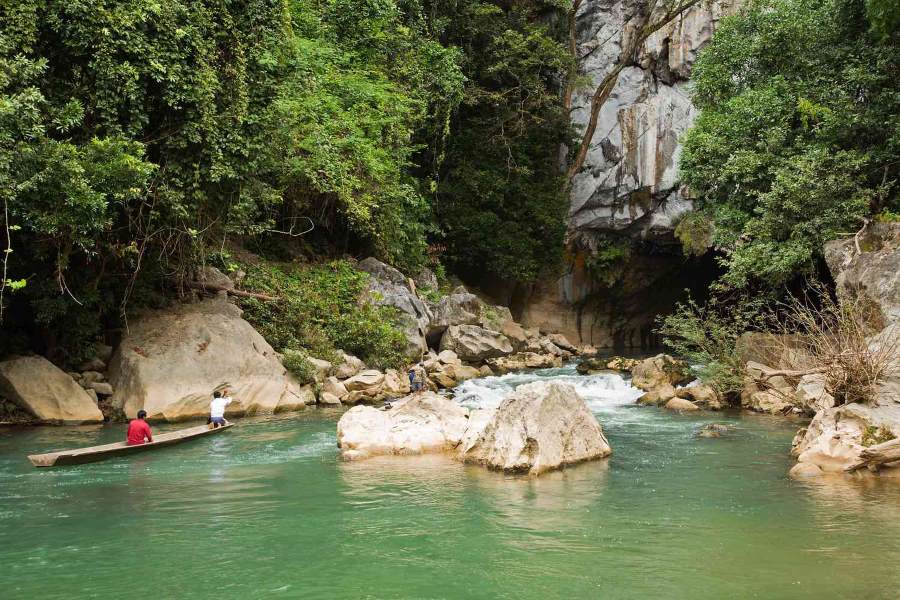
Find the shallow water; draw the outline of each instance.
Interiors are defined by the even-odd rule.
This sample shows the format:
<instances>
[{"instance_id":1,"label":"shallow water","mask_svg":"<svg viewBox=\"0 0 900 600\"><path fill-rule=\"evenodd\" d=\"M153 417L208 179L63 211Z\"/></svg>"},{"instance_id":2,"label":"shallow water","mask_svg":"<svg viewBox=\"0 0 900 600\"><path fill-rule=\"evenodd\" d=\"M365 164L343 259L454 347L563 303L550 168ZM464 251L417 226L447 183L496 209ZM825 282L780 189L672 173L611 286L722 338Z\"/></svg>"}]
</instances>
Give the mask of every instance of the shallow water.
<instances>
[{"instance_id":1,"label":"shallow water","mask_svg":"<svg viewBox=\"0 0 900 600\"><path fill-rule=\"evenodd\" d=\"M335 424L340 411L312 410L296 415L246 419L226 434L130 458L52 470L36 470L24 459L27 453L112 441L122 436L123 426L0 430L0 598L119 598L136 595L158 598L566 598L639 599L809 598L892 599L900 597L900 485L874 482L796 483L787 478L789 444L797 425L783 419L735 414L677 415L632 404L637 392L616 375L577 376L571 368L467 381L456 395L467 406L494 404L516 385L547 376L575 382L600 420L615 452L611 458L535 478L505 476L438 457L388 457L355 463L340 462L335 444ZM696 439L695 430L711 421L730 423L735 431L720 439Z\"/></svg>"}]
</instances>

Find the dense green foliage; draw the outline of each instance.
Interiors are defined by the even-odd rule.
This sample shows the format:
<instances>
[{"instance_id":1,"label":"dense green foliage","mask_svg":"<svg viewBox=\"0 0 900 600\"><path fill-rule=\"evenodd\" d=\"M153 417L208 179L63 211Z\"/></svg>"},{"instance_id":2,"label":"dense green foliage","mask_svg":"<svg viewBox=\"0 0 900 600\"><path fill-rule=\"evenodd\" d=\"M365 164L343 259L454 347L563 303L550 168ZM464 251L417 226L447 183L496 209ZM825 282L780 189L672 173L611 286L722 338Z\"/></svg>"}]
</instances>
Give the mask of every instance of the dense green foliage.
<instances>
[{"instance_id":1,"label":"dense green foliage","mask_svg":"<svg viewBox=\"0 0 900 600\"><path fill-rule=\"evenodd\" d=\"M209 254L230 239L260 247L286 241L317 255L374 254L412 274L428 260L437 267L442 247L448 264L483 267L513 279L530 279L550 260L562 234L562 203L553 158L564 131L552 82L565 60L549 29L538 23L556 8L542 3L430 2L387 0L252 0L245 2L126 0L25 0L0 4L0 205L6 271L0 278L0 305L5 311L0 351L34 348L61 362L77 362L91 337L118 326L127 306L158 302Z\"/></svg>"},{"instance_id":2,"label":"dense green foliage","mask_svg":"<svg viewBox=\"0 0 900 600\"><path fill-rule=\"evenodd\" d=\"M694 69L695 101L702 113L686 139L681 165L684 181L695 195L706 223L697 218L679 231L688 251L703 252L709 240L723 255L725 286L779 285L810 268L824 241L859 229L866 217L897 207L897 181L900 174L900 52L896 30L898 14L896 3L870 0L756 0L745 12L724 21L710 44L701 54Z\"/></svg>"},{"instance_id":3,"label":"dense green foliage","mask_svg":"<svg viewBox=\"0 0 900 600\"><path fill-rule=\"evenodd\" d=\"M558 259L562 250L566 204L557 158L558 147L568 141L568 118L554 83L567 69L570 58L560 40L562 35L544 23L561 6L536 0L505 5L470 0L446 5L448 24L441 37L467 50L463 66L468 82L463 102L454 120L454 135L449 139L436 200L437 213L446 234L449 261L456 267L512 281L530 281Z\"/></svg>"},{"instance_id":4,"label":"dense green foliage","mask_svg":"<svg viewBox=\"0 0 900 600\"><path fill-rule=\"evenodd\" d=\"M309 266L263 264L246 266L245 288L283 298L277 302L260 301L252 298L242 299L245 317L276 350L290 354L306 350L315 357L333 361L337 359L335 349L341 349L362 359L368 364L378 368L395 367L404 364L405 337L393 325L394 309L359 302L369 276L357 270L348 261L336 261L325 265ZM291 367L302 370L303 366L295 367L300 361L291 359L287 362Z\"/></svg>"}]
</instances>

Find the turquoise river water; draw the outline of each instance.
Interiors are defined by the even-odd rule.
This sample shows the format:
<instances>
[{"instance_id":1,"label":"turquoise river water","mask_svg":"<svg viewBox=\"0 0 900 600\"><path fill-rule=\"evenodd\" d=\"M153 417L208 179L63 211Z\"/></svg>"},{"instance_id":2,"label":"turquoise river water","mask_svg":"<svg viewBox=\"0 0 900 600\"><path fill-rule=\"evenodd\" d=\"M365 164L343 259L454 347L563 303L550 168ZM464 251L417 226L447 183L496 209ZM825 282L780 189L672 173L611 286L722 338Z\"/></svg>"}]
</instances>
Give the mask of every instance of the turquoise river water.
<instances>
[{"instance_id":1,"label":"turquoise river water","mask_svg":"<svg viewBox=\"0 0 900 600\"><path fill-rule=\"evenodd\" d=\"M613 457L536 478L509 476L437 457L388 457L353 463L339 460L334 430L340 411L312 410L297 414L245 419L222 435L139 456L74 467L37 471L24 458L27 453L113 441L123 436L123 426L64 428L0 429L0 599L147 598L318 598L699 599L900 599L900 485L874 482L795 482L787 478L789 442L798 425L784 419L734 414L677 415L632 404L637 392L616 374L580 377L568 368L469 381L457 389L457 399L470 406L495 404L515 385L550 376L574 382L596 413L614 449ZM735 431L719 439L697 439L695 430L711 421L730 423Z\"/></svg>"}]
</instances>

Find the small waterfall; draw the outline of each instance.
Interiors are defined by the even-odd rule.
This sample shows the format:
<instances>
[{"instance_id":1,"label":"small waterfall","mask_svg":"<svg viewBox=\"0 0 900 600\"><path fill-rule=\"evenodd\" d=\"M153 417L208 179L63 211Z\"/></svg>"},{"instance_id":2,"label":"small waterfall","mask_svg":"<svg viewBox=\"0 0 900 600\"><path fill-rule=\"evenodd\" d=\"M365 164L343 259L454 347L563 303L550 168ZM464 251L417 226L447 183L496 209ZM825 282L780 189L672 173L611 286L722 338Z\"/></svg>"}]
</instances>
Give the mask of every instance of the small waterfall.
<instances>
[{"instance_id":1,"label":"small waterfall","mask_svg":"<svg viewBox=\"0 0 900 600\"><path fill-rule=\"evenodd\" d=\"M630 381L617 373L603 373L587 376L581 376L576 372L574 363L560 368L545 369L467 380L454 389L454 397L461 404L470 408L492 408L498 406L504 398L520 385L543 380L557 380L572 384L594 412L618 406L632 404L644 392L630 385Z\"/></svg>"}]
</instances>

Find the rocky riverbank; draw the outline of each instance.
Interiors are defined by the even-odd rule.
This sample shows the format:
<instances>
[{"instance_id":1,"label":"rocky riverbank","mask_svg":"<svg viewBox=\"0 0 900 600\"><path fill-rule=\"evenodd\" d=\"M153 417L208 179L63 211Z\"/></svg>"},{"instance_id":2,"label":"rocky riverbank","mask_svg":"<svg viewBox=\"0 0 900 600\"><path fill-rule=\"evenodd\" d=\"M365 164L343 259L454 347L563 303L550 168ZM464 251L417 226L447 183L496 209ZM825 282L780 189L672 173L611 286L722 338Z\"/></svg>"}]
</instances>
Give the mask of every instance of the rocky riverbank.
<instances>
[{"instance_id":1,"label":"rocky riverbank","mask_svg":"<svg viewBox=\"0 0 900 600\"><path fill-rule=\"evenodd\" d=\"M242 310L232 302L241 273L232 278L208 266L201 274L210 295L134 316L116 349L98 343L93 357L76 371L65 372L40 356L11 357L0 363L0 396L21 423L76 424L131 418L142 408L151 420L170 422L202 418L207 414L210 394L215 389L229 387L235 400L228 408L228 417L299 410L309 406L370 404L404 396L411 391L406 369L373 369L356 357L339 350L336 360L326 360L307 354L302 356L315 370L309 381L301 381L282 364L282 357L242 316ZM562 336L524 328L514 320L507 307L487 304L461 286L436 300L420 293L416 281L372 257L358 263L359 270L369 274L369 284L359 301L395 308L396 322L406 340L406 354L429 390L449 389L468 379L521 369L556 366L578 353L594 350L576 347ZM431 290L436 284L424 273L424 284Z\"/></svg>"}]
</instances>

